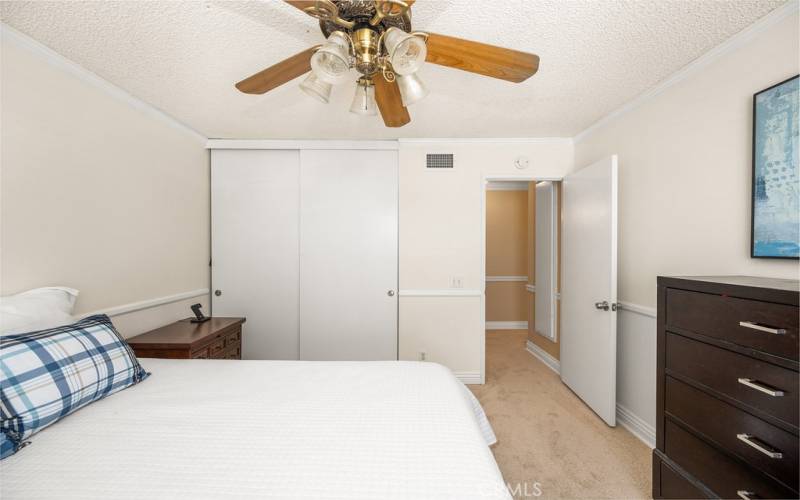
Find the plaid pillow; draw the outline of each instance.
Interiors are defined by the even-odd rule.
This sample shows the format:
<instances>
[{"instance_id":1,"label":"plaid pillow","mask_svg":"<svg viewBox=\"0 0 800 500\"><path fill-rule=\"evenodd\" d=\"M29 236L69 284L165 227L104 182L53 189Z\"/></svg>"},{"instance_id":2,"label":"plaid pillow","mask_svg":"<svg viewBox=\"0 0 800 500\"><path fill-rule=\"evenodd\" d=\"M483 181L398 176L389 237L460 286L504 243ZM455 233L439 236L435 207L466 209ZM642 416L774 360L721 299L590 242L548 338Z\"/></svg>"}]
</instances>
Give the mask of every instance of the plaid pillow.
<instances>
[{"instance_id":1,"label":"plaid pillow","mask_svg":"<svg viewBox=\"0 0 800 500\"><path fill-rule=\"evenodd\" d=\"M0 337L0 430L3 434L0 447L0 459L10 456L28 443L24 441L32 435L82 407L144 380L149 374L141 367L129 346L120 336L106 315L94 315L73 324L29 333Z\"/></svg>"}]
</instances>

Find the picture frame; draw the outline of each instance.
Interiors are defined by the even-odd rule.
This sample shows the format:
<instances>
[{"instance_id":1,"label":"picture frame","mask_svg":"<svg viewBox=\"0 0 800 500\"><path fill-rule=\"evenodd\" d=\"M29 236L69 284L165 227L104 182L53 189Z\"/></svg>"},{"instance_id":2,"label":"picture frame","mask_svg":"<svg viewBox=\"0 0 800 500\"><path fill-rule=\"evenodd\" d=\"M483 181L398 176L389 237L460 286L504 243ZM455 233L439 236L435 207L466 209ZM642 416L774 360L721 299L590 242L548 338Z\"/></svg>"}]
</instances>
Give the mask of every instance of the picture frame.
<instances>
[{"instance_id":1,"label":"picture frame","mask_svg":"<svg viewBox=\"0 0 800 500\"><path fill-rule=\"evenodd\" d=\"M781 259L800 260L800 167L798 163L798 108L800 101L799 74L753 94L752 137L751 221L750 258Z\"/></svg>"}]
</instances>

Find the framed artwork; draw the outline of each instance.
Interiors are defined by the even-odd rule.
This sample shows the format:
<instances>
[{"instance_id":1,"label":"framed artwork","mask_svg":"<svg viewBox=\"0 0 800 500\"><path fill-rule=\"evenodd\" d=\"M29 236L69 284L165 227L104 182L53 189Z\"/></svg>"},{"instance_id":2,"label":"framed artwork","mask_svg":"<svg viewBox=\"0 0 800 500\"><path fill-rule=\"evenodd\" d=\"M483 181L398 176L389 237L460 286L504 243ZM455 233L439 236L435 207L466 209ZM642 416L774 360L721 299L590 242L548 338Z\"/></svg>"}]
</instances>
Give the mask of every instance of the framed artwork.
<instances>
[{"instance_id":1,"label":"framed artwork","mask_svg":"<svg viewBox=\"0 0 800 500\"><path fill-rule=\"evenodd\" d=\"M800 95L798 88L798 75L754 94L753 103L753 155L751 233L751 257L758 258L800 259L800 174L798 160L799 149L798 138Z\"/></svg>"}]
</instances>

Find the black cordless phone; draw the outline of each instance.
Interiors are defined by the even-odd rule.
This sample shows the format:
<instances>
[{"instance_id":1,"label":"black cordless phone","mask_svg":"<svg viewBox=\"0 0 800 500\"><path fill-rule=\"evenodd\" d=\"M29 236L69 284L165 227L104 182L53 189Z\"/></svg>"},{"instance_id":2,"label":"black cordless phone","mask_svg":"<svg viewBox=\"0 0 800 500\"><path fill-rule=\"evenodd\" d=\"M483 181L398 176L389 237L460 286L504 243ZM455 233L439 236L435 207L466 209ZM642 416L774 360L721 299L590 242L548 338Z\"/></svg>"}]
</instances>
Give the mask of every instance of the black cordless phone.
<instances>
[{"instance_id":1,"label":"black cordless phone","mask_svg":"<svg viewBox=\"0 0 800 500\"><path fill-rule=\"evenodd\" d=\"M202 304L198 303L191 306L191 309L196 317L190 320L193 323L202 323L211 319L210 317L206 317L201 310Z\"/></svg>"}]
</instances>

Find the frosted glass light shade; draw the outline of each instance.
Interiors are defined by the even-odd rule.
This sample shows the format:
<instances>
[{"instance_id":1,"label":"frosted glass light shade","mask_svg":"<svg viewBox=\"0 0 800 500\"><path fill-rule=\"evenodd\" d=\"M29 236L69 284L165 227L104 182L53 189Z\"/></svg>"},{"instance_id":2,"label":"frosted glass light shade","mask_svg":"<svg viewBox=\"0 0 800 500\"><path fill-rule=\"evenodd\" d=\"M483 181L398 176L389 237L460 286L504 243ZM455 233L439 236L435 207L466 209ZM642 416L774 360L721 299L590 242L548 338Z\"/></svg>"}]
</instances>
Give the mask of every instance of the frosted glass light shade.
<instances>
[{"instance_id":1,"label":"frosted glass light shade","mask_svg":"<svg viewBox=\"0 0 800 500\"><path fill-rule=\"evenodd\" d=\"M311 58L310 62L312 70L319 80L331 84L337 84L342 82L347 79L350 63L349 39L346 34L336 31L330 35L328 39L319 50L317 50Z\"/></svg>"},{"instance_id":2,"label":"frosted glass light shade","mask_svg":"<svg viewBox=\"0 0 800 500\"><path fill-rule=\"evenodd\" d=\"M395 73L399 75L406 75L411 74L417 71L425 60L427 55L427 47L425 42L421 37L407 33L398 28L392 27L387 30L384 36L384 44L389 55L389 60Z\"/></svg>"},{"instance_id":3,"label":"frosted glass light shade","mask_svg":"<svg viewBox=\"0 0 800 500\"><path fill-rule=\"evenodd\" d=\"M321 81L312 71L304 80L300 85L300 88L307 94L326 104L329 102L332 86L332 84Z\"/></svg>"},{"instance_id":4,"label":"frosted glass light shade","mask_svg":"<svg viewBox=\"0 0 800 500\"><path fill-rule=\"evenodd\" d=\"M423 99L429 92L427 88L419 77L415 74L408 75L397 75L397 82L401 96L402 102L406 107Z\"/></svg>"},{"instance_id":5,"label":"frosted glass light shade","mask_svg":"<svg viewBox=\"0 0 800 500\"><path fill-rule=\"evenodd\" d=\"M375 89L373 85L369 84L358 84L350 110L353 113L364 115L377 115L377 104L375 98Z\"/></svg>"}]
</instances>

